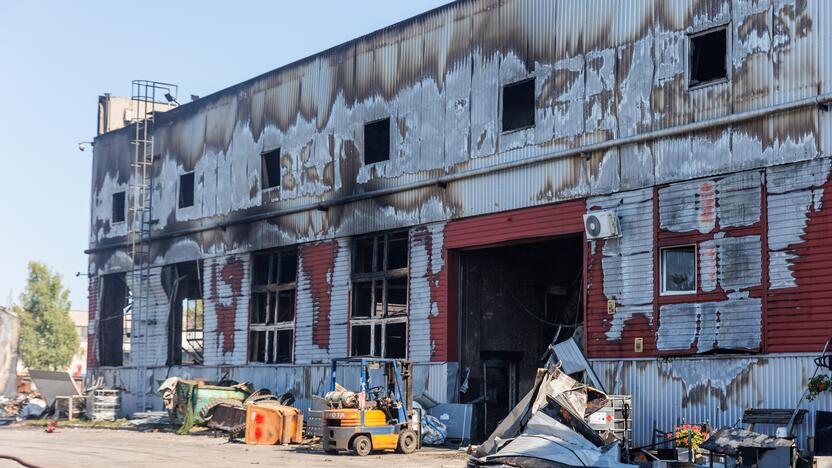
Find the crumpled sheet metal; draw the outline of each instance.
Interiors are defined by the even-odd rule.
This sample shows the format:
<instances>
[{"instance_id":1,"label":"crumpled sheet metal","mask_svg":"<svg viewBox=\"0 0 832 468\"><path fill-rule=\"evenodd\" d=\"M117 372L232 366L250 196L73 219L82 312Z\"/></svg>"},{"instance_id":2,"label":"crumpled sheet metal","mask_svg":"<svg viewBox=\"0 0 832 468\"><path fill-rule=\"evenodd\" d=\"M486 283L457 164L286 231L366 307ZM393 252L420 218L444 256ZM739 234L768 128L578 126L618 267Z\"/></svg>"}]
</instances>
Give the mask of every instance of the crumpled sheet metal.
<instances>
[{"instance_id":1,"label":"crumpled sheet metal","mask_svg":"<svg viewBox=\"0 0 832 468\"><path fill-rule=\"evenodd\" d=\"M585 466L609 468L629 467L636 466L619 462L620 457L619 446L615 444L602 449L597 447L571 429L545 414L540 412L534 414L528 423L524 432L501 448L495 454L485 457L485 464L501 463L506 460L521 457L538 459L570 466Z\"/></svg>"},{"instance_id":2,"label":"crumpled sheet metal","mask_svg":"<svg viewBox=\"0 0 832 468\"><path fill-rule=\"evenodd\" d=\"M486 465L541 466L540 461L559 466L625 467L630 465L620 463L619 443L601 447L602 443L595 443L575 430L546 413L553 411L570 414L571 421L582 424L586 411L586 387L564 373L557 367L545 373L539 373L534 387L509 414L485 442L479 446L469 461L469 466Z\"/></svg>"},{"instance_id":3,"label":"crumpled sheet metal","mask_svg":"<svg viewBox=\"0 0 832 468\"><path fill-rule=\"evenodd\" d=\"M759 448L772 448L790 447L794 446L794 441L786 439L771 436L743 429L726 427L720 429L714 433L703 443L702 448L715 452L732 456L737 456L740 448L744 447Z\"/></svg>"}]
</instances>

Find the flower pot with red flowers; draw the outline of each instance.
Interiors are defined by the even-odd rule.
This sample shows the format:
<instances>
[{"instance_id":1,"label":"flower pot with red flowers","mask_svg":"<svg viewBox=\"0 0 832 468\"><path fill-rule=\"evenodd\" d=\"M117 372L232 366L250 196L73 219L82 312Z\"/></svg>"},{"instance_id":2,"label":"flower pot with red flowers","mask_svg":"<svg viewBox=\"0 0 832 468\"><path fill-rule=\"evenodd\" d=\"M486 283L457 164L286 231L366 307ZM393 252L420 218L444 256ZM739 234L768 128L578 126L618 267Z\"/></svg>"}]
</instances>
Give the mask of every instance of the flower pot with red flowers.
<instances>
[{"instance_id":1,"label":"flower pot with red flowers","mask_svg":"<svg viewBox=\"0 0 832 468\"><path fill-rule=\"evenodd\" d=\"M683 424L674 428L673 438L675 439L674 443L678 450L679 455L678 460L685 461L695 461L697 457L697 450L708 437L708 433L702 426L694 424Z\"/></svg>"}]
</instances>

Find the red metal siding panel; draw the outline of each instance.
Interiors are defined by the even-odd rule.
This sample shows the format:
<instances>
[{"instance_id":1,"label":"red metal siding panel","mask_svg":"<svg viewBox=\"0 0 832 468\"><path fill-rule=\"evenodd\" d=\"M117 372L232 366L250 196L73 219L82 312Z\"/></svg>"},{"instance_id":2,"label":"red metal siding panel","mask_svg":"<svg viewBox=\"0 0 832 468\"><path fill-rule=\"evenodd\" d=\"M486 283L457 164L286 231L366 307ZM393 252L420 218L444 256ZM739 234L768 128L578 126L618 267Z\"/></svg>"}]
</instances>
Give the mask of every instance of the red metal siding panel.
<instances>
[{"instance_id":1,"label":"red metal siding panel","mask_svg":"<svg viewBox=\"0 0 832 468\"><path fill-rule=\"evenodd\" d=\"M820 210L809 209L806 214L808 218L804 233L800 236L803 241L794 245L789 249L797 256L792 261L790 269L797 286L779 289L770 288L767 299L768 307L766 318L766 335L767 350L774 353L787 352L819 352L832 334L832 291L829 280L832 276L832 199L832 181L826 181L822 187L822 193L815 189L815 195L820 197ZM797 216L798 207L793 206L793 215Z\"/></svg>"},{"instance_id":2,"label":"red metal siding panel","mask_svg":"<svg viewBox=\"0 0 832 468\"><path fill-rule=\"evenodd\" d=\"M309 278L312 290L312 342L325 350L329 350L330 338L330 316L332 293L332 285L328 279L333 269L339 246L335 241L317 244L308 244L301 247L300 251L303 261L303 269L302 274Z\"/></svg>"},{"instance_id":3,"label":"red metal siding panel","mask_svg":"<svg viewBox=\"0 0 832 468\"><path fill-rule=\"evenodd\" d=\"M583 215L587 209L584 199L556 204L516 210L464 219L450 222L446 227L445 244L446 249L459 249L490 246L513 241L552 237L583 232Z\"/></svg>"}]
</instances>

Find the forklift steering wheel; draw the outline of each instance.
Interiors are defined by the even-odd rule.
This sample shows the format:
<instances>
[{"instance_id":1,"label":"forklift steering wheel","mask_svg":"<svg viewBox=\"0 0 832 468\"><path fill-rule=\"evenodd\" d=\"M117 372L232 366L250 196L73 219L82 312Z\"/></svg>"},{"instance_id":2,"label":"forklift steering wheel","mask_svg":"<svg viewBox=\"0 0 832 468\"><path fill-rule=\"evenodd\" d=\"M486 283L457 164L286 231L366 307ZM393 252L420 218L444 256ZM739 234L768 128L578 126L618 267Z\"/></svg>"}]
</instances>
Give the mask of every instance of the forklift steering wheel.
<instances>
[{"instance_id":1,"label":"forklift steering wheel","mask_svg":"<svg viewBox=\"0 0 832 468\"><path fill-rule=\"evenodd\" d=\"M382 393L385 387L381 386L373 386L375 387L370 387L369 392L373 395L375 399L378 399L379 397Z\"/></svg>"}]
</instances>

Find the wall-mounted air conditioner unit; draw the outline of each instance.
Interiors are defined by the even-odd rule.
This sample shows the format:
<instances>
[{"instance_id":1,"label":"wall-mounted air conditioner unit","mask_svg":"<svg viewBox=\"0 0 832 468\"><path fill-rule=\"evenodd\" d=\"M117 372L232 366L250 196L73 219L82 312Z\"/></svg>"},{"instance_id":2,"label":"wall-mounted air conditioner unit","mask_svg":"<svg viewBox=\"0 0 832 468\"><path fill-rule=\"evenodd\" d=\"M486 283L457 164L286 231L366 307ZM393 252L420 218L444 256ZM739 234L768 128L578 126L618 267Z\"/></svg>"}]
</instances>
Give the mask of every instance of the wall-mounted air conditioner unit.
<instances>
[{"instance_id":1,"label":"wall-mounted air conditioner unit","mask_svg":"<svg viewBox=\"0 0 832 468\"><path fill-rule=\"evenodd\" d=\"M586 235L588 240L603 239L620 236L620 230L619 221L617 215L614 211L605 210L592 212L585 214L583 218Z\"/></svg>"}]
</instances>

